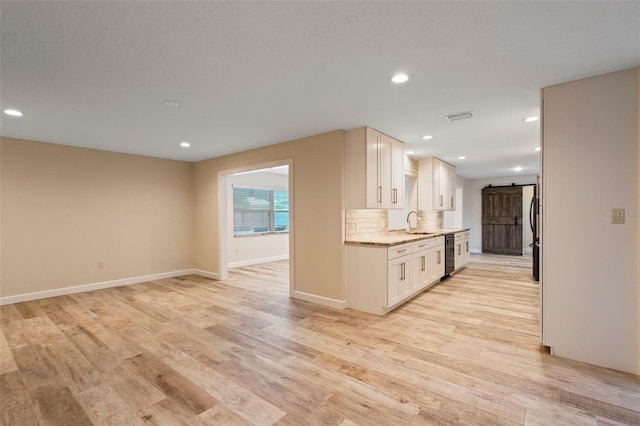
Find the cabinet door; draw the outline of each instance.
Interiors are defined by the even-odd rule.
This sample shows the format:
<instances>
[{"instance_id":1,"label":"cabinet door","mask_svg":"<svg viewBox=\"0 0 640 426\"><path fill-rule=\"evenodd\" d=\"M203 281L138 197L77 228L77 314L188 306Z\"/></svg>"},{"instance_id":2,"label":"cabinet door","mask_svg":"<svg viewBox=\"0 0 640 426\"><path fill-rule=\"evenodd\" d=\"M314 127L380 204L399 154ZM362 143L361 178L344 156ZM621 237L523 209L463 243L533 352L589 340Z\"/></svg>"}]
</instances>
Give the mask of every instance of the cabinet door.
<instances>
[{"instance_id":1,"label":"cabinet door","mask_svg":"<svg viewBox=\"0 0 640 426\"><path fill-rule=\"evenodd\" d=\"M380 208L391 208L395 207L392 186L392 139L382 133L378 147L379 168L378 169L378 183L381 199Z\"/></svg>"},{"instance_id":2,"label":"cabinet door","mask_svg":"<svg viewBox=\"0 0 640 426\"><path fill-rule=\"evenodd\" d=\"M388 289L387 306L391 306L406 297L411 293L411 256L405 256L388 261Z\"/></svg>"},{"instance_id":3,"label":"cabinet door","mask_svg":"<svg viewBox=\"0 0 640 426\"><path fill-rule=\"evenodd\" d=\"M379 147L381 140L381 133L373 129L366 128L365 142L366 152L366 208L379 208L382 201L382 194L378 179L379 161Z\"/></svg>"},{"instance_id":4,"label":"cabinet door","mask_svg":"<svg viewBox=\"0 0 640 426\"><path fill-rule=\"evenodd\" d=\"M444 246L437 246L429 249L428 256L428 269L430 276L430 283L437 281L444 276L445 269L444 256Z\"/></svg>"},{"instance_id":5,"label":"cabinet door","mask_svg":"<svg viewBox=\"0 0 640 426\"><path fill-rule=\"evenodd\" d=\"M434 210L455 210L456 173L455 167L439 159L434 158Z\"/></svg>"},{"instance_id":6,"label":"cabinet door","mask_svg":"<svg viewBox=\"0 0 640 426\"><path fill-rule=\"evenodd\" d=\"M431 277L430 272L428 266L428 250L423 250L413 254L411 262L412 262L412 291L416 291L424 288L430 283Z\"/></svg>"},{"instance_id":7,"label":"cabinet door","mask_svg":"<svg viewBox=\"0 0 640 426\"><path fill-rule=\"evenodd\" d=\"M399 209L404 209L404 145L400 142L392 139L391 146L391 186L392 208Z\"/></svg>"},{"instance_id":8,"label":"cabinet door","mask_svg":"<svg viewBox=\"0 0 640 426\"><path fill-rule=\"evenodd\" d=\"M439 166L439 205L442 210L455 210L456 175L456 171L455 167L445 162L438 160Z\"/></svg>"},{"instance_id":9,"label":"cabinet door","mask_svg":"<svg viewBox=\"0 0 640 426\"><path fill-rule=\"evenodd\" d=\"M456 176L455 167L435 157L430 157L419 160L418 179L418 210L455 210L455 196Z\"/></svg>"},{"instance_id":10,"label":"cabinet door","mask_svg":"<svg viewBox=\"0 0 640 426\"><path fill-rule=\"evenodd\" d=\"M463 240L464 260L464 264L466 265L470 260L470 253L469 248L470 240L470 236L466 236L464 240Z\"/></svg>"},{"instance_id":11,"label":"cabinet door","mask_svg":"<svg viewBox=\"0 0 640 426\"><path fill-rule=\"evenodd\" d=\"M454 250L455 248L454 257L454 269L458 269L464 265L464 253L463 248L464 244L462 239L458 240L456 240L455 243Z\"/></svg>"},{"instance_id":12,"label":"cabinet door","mask_svg":"<svg viewBox=\"0 0 640 426\"><path fill-rule=\"evenodd\" d=\"M447 178L447 187L446 194L447 210L456 210L456 171L455 167L445 163Z\"/></svg>"},{"instance_id":13,"label":"cabinet door","mask_svg":"<svg viewBox=\"0 0 640 426\"><path fill-rule=\"evenodd\" d=\"M446 188L446 173L444 170L444 163L435 157L433 160L433 202L434 210L444 210L445 206L444 201L445 196L444 191Z\"/></svg>"}]
</instances>

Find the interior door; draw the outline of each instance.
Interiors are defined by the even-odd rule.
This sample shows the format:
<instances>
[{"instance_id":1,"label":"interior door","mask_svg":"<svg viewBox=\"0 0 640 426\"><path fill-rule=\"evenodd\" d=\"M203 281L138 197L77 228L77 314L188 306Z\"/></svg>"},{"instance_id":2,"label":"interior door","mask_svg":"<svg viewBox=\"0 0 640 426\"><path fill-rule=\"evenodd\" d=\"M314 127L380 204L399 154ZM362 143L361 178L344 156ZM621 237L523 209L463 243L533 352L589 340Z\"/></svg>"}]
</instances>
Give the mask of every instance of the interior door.
<instances>
[{"instance_id":1,"label":"interior door","mask_svg":"<svg viewBox=\"0 0 640 426\"><path fill-rule=\"evenodd\" d=\"M511 187L488 187L482 189L482 252L499 254L518 255L523 255L523 236L522 221L523 217L522 192L522 187L517 186Z\"/></svg>"}]
</instances>

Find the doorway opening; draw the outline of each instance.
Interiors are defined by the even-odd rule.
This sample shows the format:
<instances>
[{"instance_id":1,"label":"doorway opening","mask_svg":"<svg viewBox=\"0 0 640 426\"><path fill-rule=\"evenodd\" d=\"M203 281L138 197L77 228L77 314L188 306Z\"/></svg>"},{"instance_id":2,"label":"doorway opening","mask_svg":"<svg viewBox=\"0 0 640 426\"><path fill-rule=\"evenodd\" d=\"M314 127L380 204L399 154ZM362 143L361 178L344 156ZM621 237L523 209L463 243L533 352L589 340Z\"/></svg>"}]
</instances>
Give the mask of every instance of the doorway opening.
<instances>
[{"instance_id":1,"label":"doorway opening","mask_svg":"<svg viewBox=\"0 0 640 426\"><path fill-rule=\"evenodd\" d=\"M289 266L288 286L290 296L294 287L292 283L294 259L293 243L294 239L294 213L292 159L288 159L221 171L218 173L219 241L218 263L220 280L227 280L229 276L229 269L245 267L271 262L288 260Z\"/></svg>"}]
</instances>

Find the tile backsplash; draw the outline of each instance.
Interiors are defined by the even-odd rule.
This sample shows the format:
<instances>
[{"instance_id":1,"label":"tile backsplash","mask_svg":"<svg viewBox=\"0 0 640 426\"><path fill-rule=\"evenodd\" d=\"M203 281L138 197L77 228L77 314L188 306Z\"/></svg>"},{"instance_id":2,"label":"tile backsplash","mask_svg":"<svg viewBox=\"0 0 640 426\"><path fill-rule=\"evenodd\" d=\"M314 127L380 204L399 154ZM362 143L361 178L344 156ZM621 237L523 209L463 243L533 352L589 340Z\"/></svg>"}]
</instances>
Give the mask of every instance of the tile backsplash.
<instances>
[{"instance_id":1,"label":"tile backsplash","mask_svg":"<svg viewBox=\"0 0 640 426\"><path fill-rule=\"evenodd\" d=\"M360 210L346 210L345 219L345 235L346 239L356 236L376 235L388 231L388 210L382 209L364 209ZM430 230L443 228L443 211L419 211L418 229Z\"/></svg>"},{"instance_id":2,"label":"tile backsplash","mask_svg":"<svg viewBox=\"0 0 640 426\"><path fill-rule=\"evenodd\" d=\"M417 228L426 230L443 229L444 211L429 210L419 210L418 213L419 219Z\"/></svg>"},{"instance_id":3,"label":"tile backsplash","mask_svg":"<svg viewBox=\"0 0 640 426\"><path fill-rule=\"evenodd\" d=\"M376 234L388 231L388 211L385 209L364 209L362 210L346 210L345 221L345 230L346 238L348 239L353 236L362 236L368 234Z\"/></svg>"}]
</instances>

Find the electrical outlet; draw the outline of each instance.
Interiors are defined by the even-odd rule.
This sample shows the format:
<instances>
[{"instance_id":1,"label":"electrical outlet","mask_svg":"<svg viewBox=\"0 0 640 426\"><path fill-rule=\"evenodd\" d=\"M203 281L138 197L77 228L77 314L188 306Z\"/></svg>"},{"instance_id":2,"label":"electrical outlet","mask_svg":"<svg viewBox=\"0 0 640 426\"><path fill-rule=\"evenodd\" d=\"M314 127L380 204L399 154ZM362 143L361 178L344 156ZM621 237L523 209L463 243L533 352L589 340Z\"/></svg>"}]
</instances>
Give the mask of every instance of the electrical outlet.
<instances>
[{"instance_id":1,"label":"electrical outlet","mask_svg":"<svg viewBox=\"0 0 640 426\"><path fill-rule=\"evenodd\" d=\"M104 261L102 260L98 260L98 268L100 269L104 268Z\"/></svg>"},{"instance_id":2,"label":"electrical outlet","mask_svg":"<svg viewBox=\"0 0 640 426\"><path fill-rule=\"evenodd\" d=\"M625 222L625 209L624 209L615 208L611 209L611 224L624 224Z\"/></svg>"}]
</instances>

